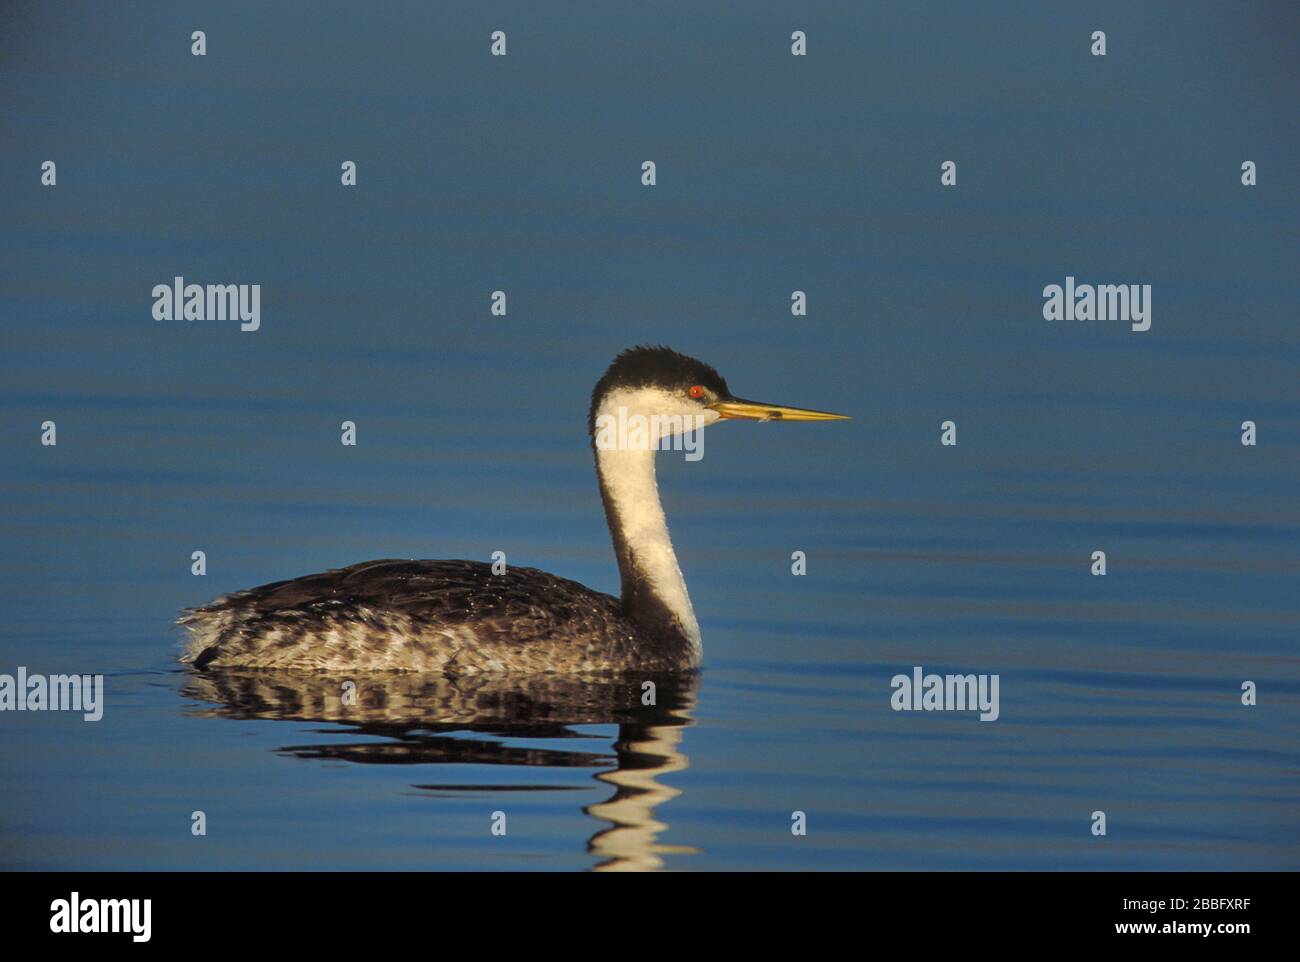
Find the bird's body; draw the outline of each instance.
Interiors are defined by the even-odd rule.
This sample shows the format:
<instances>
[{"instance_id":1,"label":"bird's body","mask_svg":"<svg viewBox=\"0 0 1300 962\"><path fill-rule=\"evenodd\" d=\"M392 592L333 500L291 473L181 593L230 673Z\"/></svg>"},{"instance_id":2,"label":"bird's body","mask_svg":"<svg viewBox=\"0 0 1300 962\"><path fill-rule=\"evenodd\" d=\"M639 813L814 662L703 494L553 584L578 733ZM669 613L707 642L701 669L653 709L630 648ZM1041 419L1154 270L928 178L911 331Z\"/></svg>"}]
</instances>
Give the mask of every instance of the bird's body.
<instances>
[{"instance_id":1,"label":"bird's body","mask_svg":"<svg viewBox=\"0 0 1300 962\"><path fill-rule=\"evenodd\" d=\"M383 560L368 562L238 592L186 613L180 621L193 631L194 665L204 669L211 664L258 668L335 671L398 670L454 674L512 670L528 672L595 672L626 664L665 672L693 667L693 648L673 636L650 638L623 612L619 599L534 568L512 567L497 575L487 563L458 560Z\"/></svg>"},{"instance_id":2,"label":"bird's body","mask_svg":"<svg viewBox=\"0 0 1300 962\"><path fill-rule=\"evenodd\" d=\"M588 423L602 497L623 584L618 599L536 569L508 567L501 571L475 561L372 561L229 594L183 614L179 621L190 633L183 660L200 669L253 668L329 671L398 670L456 675L498 671L584 673L607 671L679 671L697 667L702 652L700 631L673 548L659 498L654 469L655 452L665 440L728 418L759 420L830 420L843 416L734 399L720 375L708 365L665 348L634 348L619 355L594 389ZM628 420L646 419L641 436L625 431ZM622 431L608 431L616 417Z\"/></svg>"}]
</instances>

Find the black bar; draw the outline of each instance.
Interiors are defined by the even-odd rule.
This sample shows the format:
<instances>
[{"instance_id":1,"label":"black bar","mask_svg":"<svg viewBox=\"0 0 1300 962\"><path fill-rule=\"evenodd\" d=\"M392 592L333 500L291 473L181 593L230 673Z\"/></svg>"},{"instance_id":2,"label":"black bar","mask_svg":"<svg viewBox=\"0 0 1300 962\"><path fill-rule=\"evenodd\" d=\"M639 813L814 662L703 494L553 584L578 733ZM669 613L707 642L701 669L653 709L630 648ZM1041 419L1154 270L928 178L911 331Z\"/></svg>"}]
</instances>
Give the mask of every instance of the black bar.
<instances>
[{"instance_id":1,"label":"black bar","mask_svg":"<svg viewBox=\"0 0 1300 962\"><path fill-rule=\"evenodd\" d=\"M864 946L879 938L904 938L926 948L967 945L973 949L1058 942L1063 945L1100 942L1180 945L1198 941L1229 949L1257 936L1281 936L1289 926L1281 917L1292 904L1293 875L1282 873L961 873L658 874L615 879L592 874L438 873L18 873L5 876L4 929L7 939L134 943L132 933L52 933L57 904L77 893L83 913L88 900L150 899L148 945L336 949L387 935L422 938L453 933L494 951L514 942L536 948L540 933L559 951L580 950L588 938L628 938L649 947L678 927L714 929L719 936L741 942L780 932L825 938L845 936Z\"/></svg>"}]
</instances>

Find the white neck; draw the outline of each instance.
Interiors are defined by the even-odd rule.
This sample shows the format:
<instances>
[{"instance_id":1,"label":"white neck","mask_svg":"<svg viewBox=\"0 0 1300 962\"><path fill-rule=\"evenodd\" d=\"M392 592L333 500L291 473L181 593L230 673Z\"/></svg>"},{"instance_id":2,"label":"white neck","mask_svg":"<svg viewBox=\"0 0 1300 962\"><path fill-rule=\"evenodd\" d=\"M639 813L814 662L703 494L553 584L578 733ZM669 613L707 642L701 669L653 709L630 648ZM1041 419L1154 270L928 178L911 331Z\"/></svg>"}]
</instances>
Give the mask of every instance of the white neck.
<instances>
[{"instance_id":1,"label":"white neck","mask_svg":"<svg viewBox=\"0 0 1300 962\"><path fill-rule=\"evenodd\" d=\"M596 464L622 576L623 601L634 615L652 599L658 603L698 654L701 647L700 630L675 553L660 500L655 473L655 452L651 450L598 450L596 454Z\"/></svg>"},{"instance_id":2,"label":"white neck","mask_svg":"<svg viewBox=\"0 0 1300 962\"><path fill-rule=\"evenodd\" d=\"M671 541L659 495L655 473L655 445L609 445L597 434L592 440L602 495L622 578L622 601L625 611L651 631L660 631L690 645L697 660L701 650L700 630ZM638 413L685 414L698 416L699 408L652 388L613 391L603 401L597 415L614 416L620 411ZM710 411L709 422L717 419Z\"/></svg>"}]
</instances>

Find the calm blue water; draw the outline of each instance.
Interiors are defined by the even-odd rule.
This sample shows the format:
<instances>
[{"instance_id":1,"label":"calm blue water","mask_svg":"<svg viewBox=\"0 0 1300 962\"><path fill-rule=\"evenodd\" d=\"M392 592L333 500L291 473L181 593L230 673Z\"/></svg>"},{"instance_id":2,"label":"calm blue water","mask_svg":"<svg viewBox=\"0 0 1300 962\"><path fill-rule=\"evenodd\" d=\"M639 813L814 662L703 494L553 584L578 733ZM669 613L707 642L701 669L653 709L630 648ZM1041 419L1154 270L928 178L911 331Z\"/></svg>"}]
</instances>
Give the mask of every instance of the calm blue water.
<instances>
[{"instance_id":1,"label":"calm blue water","mask_svg":"<svg viewBox=\"0 0 1300 962\"><path fill-rule=\"evenodd\" d=\"M7 868L794 869L1294 869L1300 866L1300 335L1297 331L1297 15L1293 4L1093 4L1074 12L1014 4L811 5L603 4L566 14L525 4L221 4L163 3L107 13L92 3L5 7L0 18L0 671L106 673L104 720L59 713L0 713L0 865ZM341 710L336 678L197 677L176 667L175 613L223 592L376 557L509 557L615 593L619 587L582 433L590 387L617 350L653 340L715 363L739 395L852 413L843 425L730 424L708 432L702 462L660 456L664 502L705 637L706 667L697 682L664 683L652 712L628 685L389 678L364 682L362 705ZM1001 717L891 711L889 679L913 668L1001 675ZM1065 279L1153 285L1152 330L1136 335L1122 322L1044 322L1041 290ZM151 288L179 274L194 282L262 284L262 330L225 322L153 321ZM491 30L508 31L508 57L486 55ZM808 31L809 57L789 56L790 30ZM1107 58L1087 55L1091 30L1108 31ZM937 185L944 159L959 163L957 188ZM358 187L339 186L341 161L358 162ZM338 444L343 419L358 423L358 447ZM494 289L508 291L508 317L488 313ZM794 289L808 292L808 317L789 315ZM939 446L944 419L958 423L958 446ZM207 31L208 56L189 55L194 29ZM1238 443L1245 419L1258 422L1258 446ZM57 187L39 185L45 159L58 162ZM1245 159L1258 164L1258 187L1238 183ZM1088 574L1096 549L1108 552L1107 577ZM38 443L45 419L57 421L58 446ZM1242 681L1258 684L1258 706L1240 705ZM646 159L658 163L656 188L638 183ZM207 576L190 575L194 549L208 553ZM790 575L792 551L807 552L807 576ZM1095 810L1107 812L1107 837L1089 833ZM208 835L190 835L194 810L206 812ZM791 835L791 812L807 814L807 836Z\"/></svg>"}]
</instances>

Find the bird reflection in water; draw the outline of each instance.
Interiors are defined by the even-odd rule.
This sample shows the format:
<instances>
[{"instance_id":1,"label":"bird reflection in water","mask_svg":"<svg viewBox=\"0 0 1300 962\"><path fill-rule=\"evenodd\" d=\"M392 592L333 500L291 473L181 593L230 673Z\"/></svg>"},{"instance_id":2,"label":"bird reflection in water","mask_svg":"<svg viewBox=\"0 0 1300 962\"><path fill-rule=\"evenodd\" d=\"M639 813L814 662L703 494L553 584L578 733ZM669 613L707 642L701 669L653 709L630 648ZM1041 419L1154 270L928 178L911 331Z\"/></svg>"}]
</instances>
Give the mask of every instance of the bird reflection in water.
<instances>
[{"instance_id":1,"label":"bird reflection in water","mask_svg":"<svg viewBox=\"0 0 1300 962\"><path fill-rule=\"evenodd\" d=\"M608 824L591 836L586 849L600 859L595 870L649 870L663 867L664 854L692 854L696 849L660 844L657 838L668 826L656 818L656 809L681 793L658 781L659 776L688 768L688 758L678 749L697 695L698 677L694 672L576 677L560 675L471 675L456 677L393 673L368 673L350 677L262 670L212 670L188 675L181 695L205 703L199 714L237 719L271 719L333 723L351 727L351 734L383 737L383 742L358 741L286 746L279 751L303 759L323 759L365 764L461 764L602 769L593 778L615 787L609 799L586 806L582 811ZM584 739L592 736L572 730L578 725L618 725L612 753L519 746L519 739ZM532 784L429 784L412 785L430 794L555 790L556 786ZM646 681L654 684L654 704L646 705Z\"/></svg>"}]
</instances>

